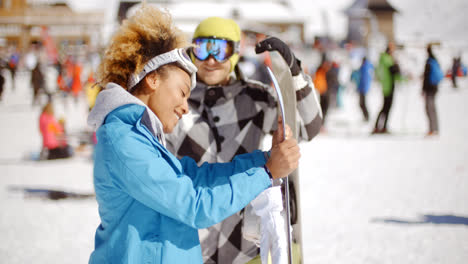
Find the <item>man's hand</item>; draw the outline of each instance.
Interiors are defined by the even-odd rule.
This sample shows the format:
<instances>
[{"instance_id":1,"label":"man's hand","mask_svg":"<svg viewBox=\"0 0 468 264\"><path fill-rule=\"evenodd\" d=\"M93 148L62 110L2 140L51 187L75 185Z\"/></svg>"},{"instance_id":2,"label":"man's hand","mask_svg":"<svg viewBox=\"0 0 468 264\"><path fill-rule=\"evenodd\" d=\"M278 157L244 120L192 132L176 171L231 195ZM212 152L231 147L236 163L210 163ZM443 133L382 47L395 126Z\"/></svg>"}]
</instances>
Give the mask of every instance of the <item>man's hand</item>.
<instances>
[{"instance_id":1,"label":"man's hand","mask_svg":"<svg viewBox=\"0 0 468 264\"><path fill-rule=\"evenodd\" d=\"M287 44L275 37L269 37L264 40L258 43L255 48L255 51L257 54L266 51L278 51L289 66L290 70L291 70L292 76L297 76L301 71L301 65L300 60L298 60L290 49Z\"/></svg>"}]
</instances>

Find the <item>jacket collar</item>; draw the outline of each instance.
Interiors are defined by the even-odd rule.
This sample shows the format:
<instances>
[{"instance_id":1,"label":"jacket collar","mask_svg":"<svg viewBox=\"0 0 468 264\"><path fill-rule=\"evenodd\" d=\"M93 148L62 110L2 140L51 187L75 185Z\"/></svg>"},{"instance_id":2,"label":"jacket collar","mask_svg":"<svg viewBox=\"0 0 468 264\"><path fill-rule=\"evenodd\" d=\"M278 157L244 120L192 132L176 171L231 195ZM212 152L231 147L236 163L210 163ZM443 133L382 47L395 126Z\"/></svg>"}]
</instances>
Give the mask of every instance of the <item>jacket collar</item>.
<instances>
[{"instance_id":1,"label":"jacket collar","mask_svg":"<svg viewBox=\"0 0 468 264\"><path fill-rule=\"evenodd\" d=\"M163 146L165 146L165 139L162 124L156 115L140 100L126 91L126 90L117 84L113 83L108 83L106 89L100 92L96 100L95 106L90 113L88 117L88 124L96 130L104 123L106 117L113 111L122 106L134 104L142 106L145 108L142 116L141 117L141 123L146 126L153 136L158 139Z\"/></svg>"},{"instance_id":2,"label":"jacket collar","mask_svg":"<svg viewBox=\"0 0 468 264\"><path fill-rule=\"evenodd\" d=\"M210 86L205 84L198 81L196 87L192 91L189 100L192 105L196 104L195 105L198 110L202 109L205 102L212 101L216 102L215 104L224 102L229 100L233 98L238 95L242 91L245 86L245 81L239 81L232 75L229 82L227 85L219 86Z\"/></svg>"}]
</instances>

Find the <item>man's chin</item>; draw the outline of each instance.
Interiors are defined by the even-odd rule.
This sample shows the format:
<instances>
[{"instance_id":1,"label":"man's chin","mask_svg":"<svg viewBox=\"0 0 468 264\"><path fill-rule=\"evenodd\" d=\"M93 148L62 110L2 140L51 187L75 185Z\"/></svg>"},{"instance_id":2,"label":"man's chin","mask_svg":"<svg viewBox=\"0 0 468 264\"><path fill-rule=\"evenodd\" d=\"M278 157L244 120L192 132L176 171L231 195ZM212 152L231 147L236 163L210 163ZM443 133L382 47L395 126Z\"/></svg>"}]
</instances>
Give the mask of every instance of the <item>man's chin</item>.
<instances>
[{"instance_id":1,"label":"man's chin","mask_svg":"<svg viewBox=\"0 0 468 264\"><path fill-rule=\"evenodd\" d=\"M218 78L214 77L212 78L208 77L208 78L201 79L202 82L209 86L222 85L226 84L228 82L229 78L230 77L224 78Z\"/></svg>"},{"instance_id":2,"label":"man's chin","mask_svg":"<svg viewBox=\"0 0 468 264\"><path fill-rule=\"evenodd\" d=\"M214 85L218 85L220 82L218 78L204 78L206 79L202 79L202 82L206 84L207 85L211 86Z\"/></svg>"}]
</instances>

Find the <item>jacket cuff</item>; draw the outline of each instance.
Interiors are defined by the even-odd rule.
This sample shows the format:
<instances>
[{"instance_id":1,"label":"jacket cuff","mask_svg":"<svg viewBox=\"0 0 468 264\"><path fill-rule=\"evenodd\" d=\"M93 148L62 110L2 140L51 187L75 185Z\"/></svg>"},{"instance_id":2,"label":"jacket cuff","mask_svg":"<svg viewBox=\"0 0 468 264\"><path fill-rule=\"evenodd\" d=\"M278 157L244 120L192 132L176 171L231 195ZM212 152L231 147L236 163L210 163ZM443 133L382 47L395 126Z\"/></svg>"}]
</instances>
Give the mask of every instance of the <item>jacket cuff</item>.
<instances>
[{"instance_id":1,"label":"jacket cuff","mask_svg":"<svg viewBox=\"0 0 468 264\"><path fill-rule=\"evenodd\" d=\"M254 150L254 151L250 153L251 157L253 161L253 166L256 167L262 167L268 160L268 153L267 155L265 151L258 150Z\"/></svg>"},{"instance_id":2,"label":"jacket cuff","mask_svg":"<svg viewBox=\"0 0 468 264\"><path fill-rule=\"evenodd\" d=\"M307 86L309 83L307 81L304 77L304 73L302 72L296 76L294 76L292 77L294 85L296 91L300 90Z\"/></svg>"}]
</instances>

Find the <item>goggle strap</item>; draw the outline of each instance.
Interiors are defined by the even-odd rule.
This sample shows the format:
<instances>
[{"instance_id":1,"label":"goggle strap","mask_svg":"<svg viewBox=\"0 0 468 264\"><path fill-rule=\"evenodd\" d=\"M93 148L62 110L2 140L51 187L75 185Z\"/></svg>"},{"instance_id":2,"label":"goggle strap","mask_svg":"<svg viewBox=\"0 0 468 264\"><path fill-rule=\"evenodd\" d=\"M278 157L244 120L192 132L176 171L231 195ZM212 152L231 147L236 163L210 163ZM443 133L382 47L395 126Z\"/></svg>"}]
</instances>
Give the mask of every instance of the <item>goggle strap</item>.
<instances>
[{"instance_id":1,"label":"goggle strap","mask_svg":"<svg viewBox=\"0 0 468 264\"><path fill-rule=\"evenodd\" d=\"M233 41L234 44L233 49L233 54L241 52L240 51L240 43L239 41L235 42Z\"/></svg>"},{"instance_id":2,"label":"goggle strap","mask_svg":"<svg viewBox=\"0 0 468 264\"><path fill-rule=\"evenodd\" d=\"M191 75L191 89L195 88L196 82L196 73L197 69L196 67L189 58L184 48L178 48L165 53L158 55L154 57L146 63L143 69L140 73L136 74L131 74L127 83L128 91L131 92L134 87L149 73L155 70L164 65L175 62Z\"/></svg>"}]
</instances>

